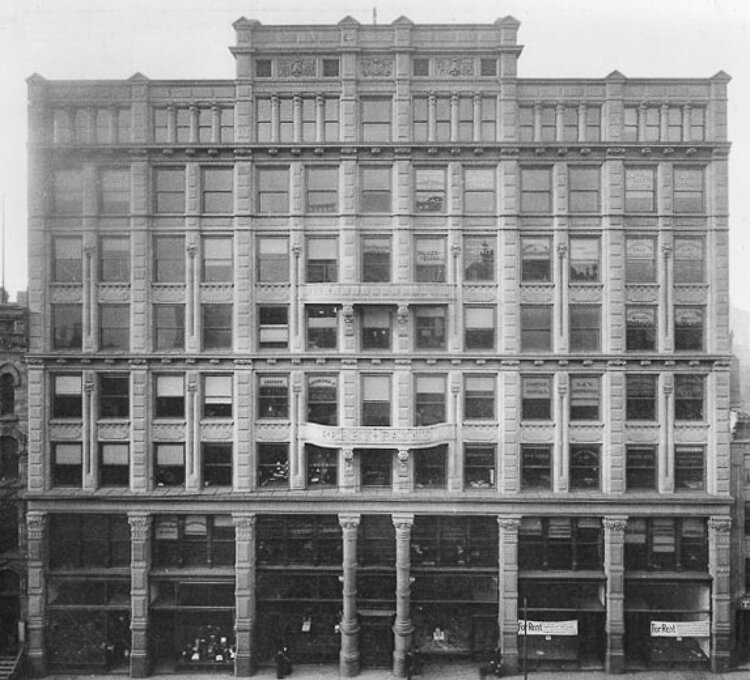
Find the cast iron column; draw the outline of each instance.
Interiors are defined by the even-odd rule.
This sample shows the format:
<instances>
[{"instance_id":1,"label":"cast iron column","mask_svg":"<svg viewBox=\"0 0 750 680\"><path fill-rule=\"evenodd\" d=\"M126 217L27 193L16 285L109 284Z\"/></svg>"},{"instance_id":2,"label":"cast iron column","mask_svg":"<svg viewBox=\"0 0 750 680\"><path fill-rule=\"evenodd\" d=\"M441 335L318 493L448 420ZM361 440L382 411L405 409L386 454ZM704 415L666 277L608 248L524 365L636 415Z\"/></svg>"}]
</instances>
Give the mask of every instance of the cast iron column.
<instances>
[{"instance_id":1,"label":"cast iron column","mask_svg":"<svg viewBox=\"0 0 750 680\"><path fill-rule=\"evenodd\" d=\"M396 616L393 628L394 635L393 674L398 677L406 677L406 656L411 647L412 635L414 629L410 614L410 539L414 518L414 514L393 514L392 519L396 532Z\"/></svg>"},{"instance_id":2,"label":"cast iron column","mask_svg":"<svg viewBox=\"0 0 750 680\"><path fill-rule=\"evenodd\" d=\"M46 619L46 583L44 575L45 533L45 526L47 522L47 512L28 512L26 519L28 560L27 558L27 570L28 582L27 586L28 610L27 631L28 635L27 650L28 670L31 677L42 677L47 674L47 670L44 634Z\"/></svg>"},{"instance_id":3,"label":"cast iron column","mask_svg":"<svg viewBox=\"0 0 750 680\"><path fill-rule=\"evenodd\" d=\"M252 513L236 513L232 515L235 528L235 632L236 644L235 677L250 677L255 669L255 659L253 653L253 637L256 609L255 586L256 566L256 515Z\"/></svg>"},{"instance_id":4,"label":"cast iron column","mask_svg":"<svg viewBox=\"0 0 750 680\"><path fill-rule=\"evenodd\" d=\"M510 674L516 673L519 667L518 638L518 538L520 523L520 517L498 516L498 533L499 568L500 577L499 582L498 618L499 630L499 645L501 649L503 661L503 668Z\"/></svg>"},{"instance_id":5,"label":"cast iron column","mask_svg":"<svg viewBox=\"0 0 750 680\"><path fill-rule=\"evenodd\" d=\"M359 673L359 624L357 616L357 603L356 599L357 591L357 536L360 519L360 514L339 514L339 521L342 531L343 548L342 553L342 598L343 604L340 625L341 640L340 657L340 677L353 677Z\"/></svg>"},{"instance_id":6,"label":"cast iron column","mask_svg":"<svg viewBox=\"0 0 750 680\"><path fill-rule=\"evenodd\" d=\"M133 513L128 515L128 521L130 525L131 543L131 633L130 672L131 677L140 678L148 676L149 672L148 642L149 594L150 541L150 530L152 519L148 513Z\"/></svg>"},{"instance_id":7,"label":"cast iron column","mask_svg":"<svg viewBox=\"0 0 750 680\"><path fill-rule=\"evenodd\" d=\"M608 673L623 673L625 669L625 661L623 641L624 635L624 541L627 517L621 516L612 516L603 518L604 536L604 566L607 579L606 590L606 631L607 635L606 668Z\"/></svg>"}]
</instances>

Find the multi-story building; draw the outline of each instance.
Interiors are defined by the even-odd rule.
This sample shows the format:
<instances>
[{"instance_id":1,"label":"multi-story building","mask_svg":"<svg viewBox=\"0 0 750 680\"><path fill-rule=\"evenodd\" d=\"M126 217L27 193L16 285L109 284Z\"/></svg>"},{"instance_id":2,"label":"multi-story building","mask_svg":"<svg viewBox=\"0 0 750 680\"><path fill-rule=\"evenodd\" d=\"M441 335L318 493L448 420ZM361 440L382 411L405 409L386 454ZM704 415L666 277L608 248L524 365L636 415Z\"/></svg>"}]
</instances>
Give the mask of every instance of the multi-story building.
<instances>
[{"instance_id":1,"label":"multi-story building","mask_svg":"<svg viewBox=\"0 0 750 680\"><path fill-rule=\"evenodd\" d=\"M52 81L30 77L30 215L29 660L34 671L129 664L133 677L166 667L227 668L244 677L286 644L296 662L339 663L344 676L368 666L390 666L401 677L409 650L418 647L424 656L477 657L500 646L507 669L518 667L520 649L536 664L610 669L684 665L728 666L732 641L730 570L730 481L726 73L706 79L631 79L616 71L601 79L522 79L517 76L519 22L509 16L489 25L416 25L403 16L389 25L363 25L348 16L337 25L267 26L244 18L236 22L236 76L220 81L154 81L138 73L126 81ZM519 618L526 617L542 635L519 636Z\"/></svg>"},{"instance_id":2,"label":"multi-story building","mask_svg":"<svg viewBox=\"0 0 750 680\"><path fill-rule=\"evenodd\" d=\"M23 622L26 617L25 588L26 578L24 508L23 491L26 472L27 409L26 396L26 370L23 359L27 346L26 323L26 307L21 304L10 304L4 289L0 288L0 674L15 667L22 648L24 635Z\"/></svg>"}]
</instances>

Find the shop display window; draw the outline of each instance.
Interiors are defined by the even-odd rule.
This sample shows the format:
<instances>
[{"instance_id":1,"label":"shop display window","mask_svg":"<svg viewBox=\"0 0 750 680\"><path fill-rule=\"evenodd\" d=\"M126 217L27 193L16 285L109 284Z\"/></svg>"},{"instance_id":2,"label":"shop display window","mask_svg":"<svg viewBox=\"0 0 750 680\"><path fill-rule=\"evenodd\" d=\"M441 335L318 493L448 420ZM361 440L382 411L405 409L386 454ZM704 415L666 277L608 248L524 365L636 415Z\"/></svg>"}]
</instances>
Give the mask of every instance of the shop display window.
<instances>
[{"instance_id":1,"label":"shop display window","mask_svg":"<svg viewBox=\"0 0 750 680\"><path fill-rule=\"evenodd\" d=\"M708 538L705 520L693 518L674 519L670 518L632 518L628 520L625 537L625 570L646 571L706 571L708 567Z\"/></svg>"},{"instance_id":2,"label":"shop display window","mask_svg":"<svg viewBox=\"0 0 750 680\"><path fill-rule=\"evenodd\" d=\"M395 530L391 515L362 515L358 532L358 563L360 567L388 567L395 570L396 545ZM395 573L393 574L394 590L385 593L385 599L395 598Z\"/></svg>"},{"instance_id":3,"label":"shop display window","mask_svg":"<svg viewBox=\"0 0 750 680\"><path fill-rule=\"evenodd\" d=\"M153 532L153 558L155 568L182 567L212 567L233 566L235 559L235 532L232 517L228 515L158 515L154 517Z\"/></svg>"},{"instance_id":4,"label":"shop display window","mask_svg":"<svg viewBox=\"0 0 750 680\"><path fill-rule=\"evenodd\" d=\"M591 518L565 518L527 517L522 519L519 534L519 568L523 570L603 570L603 533L600 519Z\"/></svg>"},{"instance_id":5,"label":"shop display window","mask_svg":"<svg viewBox=\"0 0 750 680\"><path fill-rule=\"evenodd\" d=\"M492 517L473 516L469 517L436 517L417 515L415 519L411 537L411 562L414 567L443 567L486 568L496 567L498 558L497 529L496 520Z\"/></svg>"},{"instance_id":6,"label":"shop display window","mask_svg":"<svg viewBox=\"0 0 750 680\"><path fill-rule=\"evenodd\" d=\"M129 567L131 558L130 541L130 528L125 514L110 515L104 514L93 515L85 514L51 514L49 520L49 566L51 570L60 570L84 568L100 568Z\"/></svg>"},{"instance_id":7,"label":"shop display window","mask_svg":"<svg viewBox=\"0 0 750 680\"><path fill-rule=\"evenodd\" d=\"M341 566L341 531L337 515L259 515L257 522L256 554L259 566L310 565Z\"/></svg>"}]
</instances>

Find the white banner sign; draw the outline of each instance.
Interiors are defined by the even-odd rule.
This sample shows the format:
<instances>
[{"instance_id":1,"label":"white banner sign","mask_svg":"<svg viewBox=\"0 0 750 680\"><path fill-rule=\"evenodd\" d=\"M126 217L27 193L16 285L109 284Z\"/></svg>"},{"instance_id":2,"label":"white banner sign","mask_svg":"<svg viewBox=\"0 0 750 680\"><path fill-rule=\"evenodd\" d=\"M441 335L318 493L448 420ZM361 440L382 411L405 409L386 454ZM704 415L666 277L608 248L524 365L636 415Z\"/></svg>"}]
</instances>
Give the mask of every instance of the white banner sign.
<instances>
[{"instance_id":1,"label":"white banner sign","mask_svg":"<svg viewBox=\"0 0 750 680\"><path fill-rule=\"evenodd\" d=\"M548 621L518 620L518 635L524 635L524 624L528 635L553 636L578 636L578 620L556 621Z\"/></svg>"},{"instance_id":2,"label":"white banner sign","mask_svg":"<svg viewBox=\"0 0 750 680\"><path fill-rule=\"evenodd\" d=\"M708 637L710 634L710 621L704 621L666 622L664 621L650 621L650 635L653 637Z\"/></svg>"}]
</instances>

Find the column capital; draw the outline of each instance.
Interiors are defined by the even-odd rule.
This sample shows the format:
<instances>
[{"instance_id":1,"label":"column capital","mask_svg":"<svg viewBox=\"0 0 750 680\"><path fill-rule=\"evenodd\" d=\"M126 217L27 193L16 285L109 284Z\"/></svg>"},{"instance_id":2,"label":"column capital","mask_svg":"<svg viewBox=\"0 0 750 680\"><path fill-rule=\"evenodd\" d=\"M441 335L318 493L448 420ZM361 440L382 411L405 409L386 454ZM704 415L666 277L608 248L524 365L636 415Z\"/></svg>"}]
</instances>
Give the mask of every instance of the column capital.
<instances>
[{"instance_id":1,"label":"column capital","mask_svg":"<svg viewBox=\"0 0 750 680\"><path fill-rule=\"evenodd\" d=\"M497 516L498 528L508 531L519 531L521 519L520 516Z\"/></svg>"},{"instance_id":2,"label":"column capital","mask_svg":"<svg viewBox=\"0 0 750 680\"><path fill-rule=\"evenodd\" d=\"M731 517L725 516L710 516L708 522L708 527L710 531L718 533L729 533L731 530L731 524L732 522Z\"/></svg>"},{"instance_id":3,"label":"column capital","mask_svg":"<svg viewBox=\"0 0 750 680\"><path fill-rule=\"evenodd\" d=\"M361 520L361 515L358 513L340 513L338 516L340 526L344 532L351 531L356 532Z\"/></svg>"},{"instance_id":4,"label":"column capital","mask_svg":"<svg viewBox=\"0 0 750 680\"><path fill-rule=\"evenodd\" d=\"M147 540L152 520L152 516L147 513L128 513L128 520L131 530L131 538L134 540L139 540L143 541Z\"/></svg>"},{"instance_id":5,"label":"column capital","mask_svg":"<svg viewBox=\"0 0 750 680\"><path fill-rule=\"evenodd\" d=\"M257 516L255 513L233 513L232 518L235 528L239 531L245 530L246 531L252 530L256 526Z\"/></svg>"},{"instance_id":6,"label":"column capital","mask_svg":"<svg viewBox=\"0 0 750 680\"><path fill-rule=\"evenodd\" d=\"M47 521L48 514L46 512L38 511L32 511L27 513L26 518L26 524L29 540L42 540L45 526Z\"/></svg>"},{"instance_id":7,"label":"column capital","mask_svg":"<svg viewBox=\"0 0 750 680\"><path fill-rule=\"evenodd\" d=\"M627 516L605 516L602 521L605 532L605 534L625 536L624 535L627 523Z\"/></svg>"},{"instance_id":8,"label":"column capital","mask_svg":"<svg viewBox=\"0 0 750 680\"><path fill-rule=\"evenodd\" d=\"M392 519L394 526L397 530L402 529L409 529L413 526L414 520L414 514L408 513L400 513L392 515Z\"/></svg>"}]
</instances>

